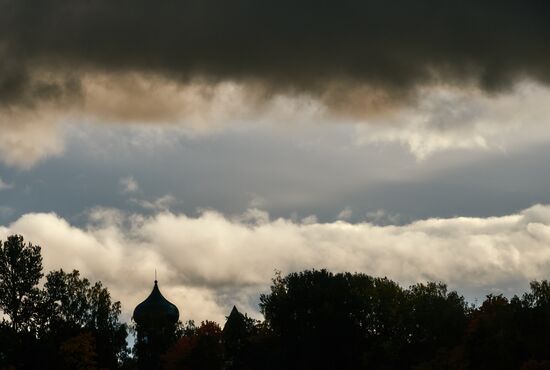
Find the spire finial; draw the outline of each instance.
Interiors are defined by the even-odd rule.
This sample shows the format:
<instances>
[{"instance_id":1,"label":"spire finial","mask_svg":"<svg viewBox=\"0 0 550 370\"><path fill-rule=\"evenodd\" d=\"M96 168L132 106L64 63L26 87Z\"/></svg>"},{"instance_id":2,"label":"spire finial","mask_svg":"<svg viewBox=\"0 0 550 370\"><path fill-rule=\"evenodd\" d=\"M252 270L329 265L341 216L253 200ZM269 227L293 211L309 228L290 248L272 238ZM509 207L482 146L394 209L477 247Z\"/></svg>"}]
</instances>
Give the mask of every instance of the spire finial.
<instances>
[{"instance_id":1,"label":"spire finial","mask_svg":"<svg viewBox=\"0 0 550 370\"><path fill-rule=\"evenodd\" d=\"M155 281L154 281L156 285L158 283L157 278L157 270L155 267Z\"/></svg>"}]
</instances>

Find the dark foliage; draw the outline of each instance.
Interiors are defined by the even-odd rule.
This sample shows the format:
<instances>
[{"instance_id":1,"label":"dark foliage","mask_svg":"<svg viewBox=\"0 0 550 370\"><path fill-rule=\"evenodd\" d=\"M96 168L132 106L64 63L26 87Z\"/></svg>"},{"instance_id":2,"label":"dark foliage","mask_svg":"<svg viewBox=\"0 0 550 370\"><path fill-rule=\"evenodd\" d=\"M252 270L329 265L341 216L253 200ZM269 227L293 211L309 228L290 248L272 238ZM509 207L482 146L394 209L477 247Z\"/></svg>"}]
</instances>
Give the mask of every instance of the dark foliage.
<instances>
[{"instance_id":1,"label":"dark foliage","mask_svg":"<svg viewBox=\"0 0 550 370\"><path fill-rule=\"evenodd\" d=\"M39 279L43 276L40 248L29 243L25 244L21 236L10 236L0 250L0 308L11 319L0 324L0 369L8 368L23 369L117 369L127 356L127 326L118 321L121 310L120 302L112 302L109 291L99 282L92 284L87 278L81 278L78 271L67 273L62 270L47 273L43 289L38 288Z\"/></svg>"},{"instance_id":2,"label":"dark foliage","mask_svg":"<svg viewBox=\"0 0 550 370\"><path fill-rule=\"evenodd\" d=\"M193 322L188 323L183 336L179 338L172 348L163 356L164 369L168 370L187 369L191 369L214 370L223 368L223 352L222 331L217 323L210 321L206 321L196 328Z\"/></svg>"},{"instance_id":3,"label":"dark foliage","mask_svg":"<svg viewBox=\"0 0 550 370\"><path fill-rule=\"evenodd\" d=\"M35 246L30 243L24 243L23 236L13 235L7 238L7 240L0 244L0 307L5 314L9 316L12 327L14 331L22 330L27 330L33 319L33 306L36 301L39 294L37 287L39 280L42 276L42 259L39 246Z\"/></svg>"},{"instance_id":4,"label":"dark foliage","mask_svg":"<svg viewBox=\"0 0 550 370\"><path fill-rule=\"evenodd\" d=\"M260 307L265 317L265 322L255 321L233 309L222 332L203 330L211 335L201 334L192 322L180 331L181 338L166 356L168 369L398 369L424 370L445 369L550 369L550 285L547 281L532 282L530 292L510 300L502 296L489 295L479 308L466 304L464 298L441 283L416 284L405 289L387 278L376 278L360 273L332 273L325 270L310 270L285 276L275 275L270 293L260 296ZM202 327L216 328L213 323L203 323Z\"/></svg>"},{"instance_id":5,"label":"dark foliage","mask_svg":"<svg viewBox=\"0 0 550 370\"><path fill-rule=\"evenodd\" d=\"M468 309L463 299L454 292L448 294L445 285L432 283L425 285L419 284L405 290L395 283L385 278L375 278L362 274L335 274L322 270L291 274L284 278L276 276L270 294L261 296L261 306L269 328L277 340L279 367L302 369L321 369L406 368L419 363L455 344L460 338L466 325Z\"/></svg>"}]
</instances>

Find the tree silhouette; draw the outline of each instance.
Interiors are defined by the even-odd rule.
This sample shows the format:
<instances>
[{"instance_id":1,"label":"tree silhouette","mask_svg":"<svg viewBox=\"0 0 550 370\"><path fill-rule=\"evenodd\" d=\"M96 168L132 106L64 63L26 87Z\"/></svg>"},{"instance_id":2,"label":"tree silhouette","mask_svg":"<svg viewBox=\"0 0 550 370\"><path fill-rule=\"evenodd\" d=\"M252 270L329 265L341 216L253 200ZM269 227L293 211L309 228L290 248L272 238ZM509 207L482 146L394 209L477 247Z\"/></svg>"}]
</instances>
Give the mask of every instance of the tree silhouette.
<instances>
[{"instance_id":1,"label":"tree silhouette","mask_svg":"<svg viewBox=\"0 0 550 370\"><path fill-rule=\"evenodd\" d=\"M41 247L25 243L22 236L14 235L8 237L5 242L0 242L0 309L10 320L0 323L0 368L37 369L51 368L90 369L97 368L116 369L127 356L127 327L119 321L121 310L120 302L112 302L109 291L99 282L92 284L85 278L81 278L78 271L67 273L61 270L48 273L42 290L37 286L42 275Z\"/></svg>"},{"instance_id":2,"label":"tree silhouette","mask_svg":"<svg viewBox=\"0 0 550 370\"><path fill-rule=\"evenodd\" d=\"M41 316L44 320L40 329L40 337L57 343L65 338L84 333L93 336L99 364L110 368L117 365L118 361L127 355L126 343L127 329L126 325L119 322L118 318L121 313L121 307L120 302L112 302L109 291L99 282L92 285L87 278L80 278L79 272L74 270L70 273L66 273L62 270L50 272L46 277L46 281L42 295L42 312Z\"/></svg>"},{"instance_id":3,"label":"tree silhouette","mask_svg":"<svg viewBox=\"0 0 550 370\"><path fill-rule=\"evenodd\" d=\"M0 307L5 314L9 316L14 331L18 331L31 324L34 308L39 292L37 288L37 284L42 276L42 263L41 248L30 243L24 243L23 237L19 235L11 235L2 243L0 240Z\"/></svg>"},{"instance_id":4,"label":"tree silhouette","mask_svg":"<svg viewBox=\"0 0 550 370\"><path fill-rule=\"evenodd\" d=\"M191 331L187 331L185 335L181 337L163 357L164 366L164 370L221 370L223 363L223 354L222 331L217 323L210 321L205 321L198 327Z\"/></svg>"},{"instance_id":5,"label":"tree silhouette","mask_svg":"<svg viewBox=\"0 0 550 370\"><path fill-rule=\"evenodd\" d=\"M97 357L96 348L96 341L93 335L89 332L85 332L71 338L61 344L60 349L61 356L63 360L63 369L70 370L96 370L97 366L96 357Z\"/></svg>"},{"instance_id":6,"label":"tree silhouette","mask_svg":"<svg viewBox=\"0 0 550 370\"><path fill-rule=\"evenodd\" d=\"M281 362L280 366L289 368L312 369L360 368L364 366L378 366L383 362L391 362L397 360L393 356L399 352L399 347L404 340L404 330L400 323L402 316L399 312L404 308L398 304L403 301L404 295L403 290L396 284L387 279L374 278L363 274L333 274L325 270L314 270L290 274L282 279L279 275L274 279L270 294L261 296L260 305L267 324L277 338Z\"/></svg>"},{"instance_id":7,"label":"tree silhouette","mask_svg":"<svg viewBox=\"0 0 550 370\"><path fill-rule=\"evenodd\" d=\"M363 274L340 273L333 274L325 270L311 270L282 276L276 275L269 294L261 295L260 304L268 327L276 341L276 347L271 350L276 353L280 368L321 369L406 369L421 365L440 353L444 356L461 340L466 326L470 309L462 297L455 292L448 292L446 285L439 283L417 284L406 290L387 278L376 278Z\"/></svg>"},{"instance_id":8,"label":"tree silhouette","mask_svg":"<svg viewBox=\"0 0 550 370\"><path fill-rule=\"evenodd\" d=\"M448 292L446 284L430 282L425 284L417 284L410 287L406 292L407 307L406 314L406 324L407 330L406 351L401 357L405 362L413 364L420 364L434 359L434 355L445 355L461 340L468 321L468 316L471 309L466 303L463 297L456 292Z\"/></svg>"}]
</instances>

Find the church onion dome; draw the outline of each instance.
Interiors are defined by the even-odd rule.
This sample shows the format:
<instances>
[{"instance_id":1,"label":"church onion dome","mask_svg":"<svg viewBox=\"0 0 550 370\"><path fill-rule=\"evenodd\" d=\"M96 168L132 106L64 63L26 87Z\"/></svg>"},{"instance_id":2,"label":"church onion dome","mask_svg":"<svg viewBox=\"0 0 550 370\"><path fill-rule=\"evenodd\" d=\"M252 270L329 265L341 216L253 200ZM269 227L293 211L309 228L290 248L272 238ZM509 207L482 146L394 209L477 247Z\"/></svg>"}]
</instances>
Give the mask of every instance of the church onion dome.
<instances>
[{"instance_id":1,"label":"church onion dome","mask_svg":"<svg viewBox=\"0 0 550 370\"><path fill-rule=\"evenodd\" d=\"M151 293L143 302L136 306L133 315L134 322L143 327L156 327L176 323L179 318L179 312L178 308L164 297L159 290L157 281L155 279L154 287Z\"/></svg>"}]
</instances>

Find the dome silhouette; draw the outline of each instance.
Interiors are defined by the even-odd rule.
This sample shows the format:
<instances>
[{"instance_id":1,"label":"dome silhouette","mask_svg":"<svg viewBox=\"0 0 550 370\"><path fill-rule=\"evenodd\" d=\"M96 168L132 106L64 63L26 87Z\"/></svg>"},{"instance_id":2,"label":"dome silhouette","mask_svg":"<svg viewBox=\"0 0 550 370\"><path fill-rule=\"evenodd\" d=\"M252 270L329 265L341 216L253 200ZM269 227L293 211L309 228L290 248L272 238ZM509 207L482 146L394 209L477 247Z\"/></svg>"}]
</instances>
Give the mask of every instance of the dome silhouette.
<instances>
[{"instance_id":1,"label":"dome silhouette","mask_svg":"<svg viewBox=\"0 0 550 370\"><path fill-rule=\"evenodd\" d=\"M179 318L179 311L177 307L166 299L161 293L159 289L157 280L155 280L153 289L149 296L141 303L137 305L134 311L133 316L134 321L139 325L143 327L158 327L170 324L173 324L177 322Z\"/></svg>"}]
</instances>

